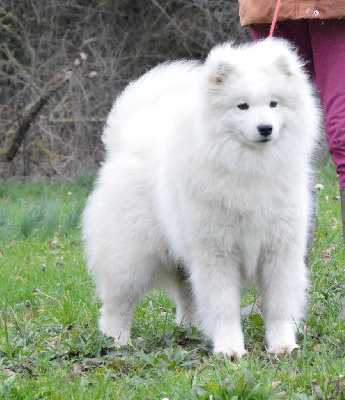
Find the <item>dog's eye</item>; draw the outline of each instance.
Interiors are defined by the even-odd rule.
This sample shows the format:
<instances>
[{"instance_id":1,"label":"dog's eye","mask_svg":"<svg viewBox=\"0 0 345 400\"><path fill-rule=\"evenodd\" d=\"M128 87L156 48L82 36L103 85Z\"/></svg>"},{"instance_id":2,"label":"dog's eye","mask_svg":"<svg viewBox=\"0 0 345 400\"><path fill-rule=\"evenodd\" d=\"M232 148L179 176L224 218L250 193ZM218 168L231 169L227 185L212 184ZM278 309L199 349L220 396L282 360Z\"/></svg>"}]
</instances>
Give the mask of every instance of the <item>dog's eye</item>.
<instances>
[{"instance_id":1,"label":"dog's eye","mask_svg":"<svg viewBox=\"0 0 345 400\"><path fill-rule=\"evenodd\" d=\"M275 101L271 101L270 103L270 107L273 108L275 108L277 106L277 102Z\"/></svg>"},{"instance_id":2,"label":"dog's eye","mask_svg":"<svg viewBox=\"0 0 345 400\"><path fill-rule=\"evenodd\" d=\"M246 103L241 103L243 104L239 104L237 107L241 110L245 110L249 109L249 105Z\"/></svg>"}]
</instances>

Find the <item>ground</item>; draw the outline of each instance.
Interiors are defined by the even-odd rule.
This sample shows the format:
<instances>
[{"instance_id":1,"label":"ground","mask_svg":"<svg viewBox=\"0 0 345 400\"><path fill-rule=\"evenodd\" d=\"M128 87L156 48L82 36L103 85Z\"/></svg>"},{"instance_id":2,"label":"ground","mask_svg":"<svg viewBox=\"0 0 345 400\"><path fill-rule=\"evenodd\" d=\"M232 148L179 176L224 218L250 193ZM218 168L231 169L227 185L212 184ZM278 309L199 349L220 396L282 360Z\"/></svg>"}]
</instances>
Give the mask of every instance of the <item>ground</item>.
<instances>
[{"instance_id":1,"label":"ground","mask_svg":"<svg viewBox=\"0 0 345 400\"><path fill-rule=\"evenodd\" d=\"M2 182L0 189L0 291L1 295L0 346L0 397L6 399L184 399L264 399L273 398L300 399L345 399L345 386L341 377L345 370L345 322L337 320L345 292L345 254L343 245L338 183L333 165L330 161L321 166L316 181L325 187L319 191L319 208L310 275L311 280L307 317L300 329L298 336L301 349L283 357L270 356L265 349L263 320L260 314L249 316L243 322L248 356L238 361L213 356L209 345L196 329L185 329L174 325L174 305L164 292L152 292L137 306L132 328L133 343L123 348L115 349L112 339L102 335L97 328L99 302L94 293L94 286L85 269L80 239L79 216L91 187L92 177L79 178L75 183L53 184L33 184ZM243 305L249 305L255 298L255 291L250 290L245 293Z\"/></svg>"}]
</instances>

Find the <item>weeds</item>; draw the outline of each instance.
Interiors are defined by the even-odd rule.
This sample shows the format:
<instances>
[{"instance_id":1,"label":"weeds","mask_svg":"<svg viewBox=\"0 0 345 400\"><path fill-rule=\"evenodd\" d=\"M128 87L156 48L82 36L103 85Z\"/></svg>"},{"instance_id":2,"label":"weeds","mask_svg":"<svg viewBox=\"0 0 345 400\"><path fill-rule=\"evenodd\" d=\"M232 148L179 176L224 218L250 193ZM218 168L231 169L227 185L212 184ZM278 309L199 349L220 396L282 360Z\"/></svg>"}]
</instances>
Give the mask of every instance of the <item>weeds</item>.
<instances>
[{"instance_id":1,"label":"weeds","mask_svg":"<svg viewBox=\"0 0 345 400\"><path fill-rule=\"evenodd\" d=\"M198 399L203 400L213 399L218 400L226 400L230 399L243 400L250 400L257 399L263 400L272 396L264 390L263 390L260 383L258 383L250 371L245 370L236 383L222 382L218 376L218 384L208 382L195 388L196 395Z\"/></svg>"},{"instance_id":2,"label":"weeds","mask_svg":"<svg viewBox=\"0 0 345 400\"><path fill-rule=\"evenodd\" d=\"M6 243L12 240L23 240L33 237L46 238L61 235L66 235L79 227L80 220L80 216L85 204L85 197L92 186L92 182L91 178L85 179L80 178L80 185L77 184L68 186L62 184L58 185L40 184L25 184L3 183L2 190L0 213L0 224L1 240Z\"/></svg>"}]
</instances>

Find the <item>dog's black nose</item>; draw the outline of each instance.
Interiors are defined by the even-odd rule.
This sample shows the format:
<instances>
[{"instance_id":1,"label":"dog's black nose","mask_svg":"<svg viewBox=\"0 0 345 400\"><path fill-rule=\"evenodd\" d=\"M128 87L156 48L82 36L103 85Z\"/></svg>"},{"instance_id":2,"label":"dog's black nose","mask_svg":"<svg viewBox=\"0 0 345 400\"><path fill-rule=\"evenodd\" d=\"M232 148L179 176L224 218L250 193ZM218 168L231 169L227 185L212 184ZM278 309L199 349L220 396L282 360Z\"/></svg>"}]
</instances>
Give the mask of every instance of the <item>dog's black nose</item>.
<instances>
[{"instance_id":1,"label":"dog's black nose","mask_svg":"<svg viewBox=\"0 0 345 400\"><path fill-rule=\"evenodd\" d=\"M259 125L257 128L260 134L261 135L266 138L267 137L272 134L273 129L272 125L268 125L262 124L263 125Z\"/></svg>"}]
</instances>

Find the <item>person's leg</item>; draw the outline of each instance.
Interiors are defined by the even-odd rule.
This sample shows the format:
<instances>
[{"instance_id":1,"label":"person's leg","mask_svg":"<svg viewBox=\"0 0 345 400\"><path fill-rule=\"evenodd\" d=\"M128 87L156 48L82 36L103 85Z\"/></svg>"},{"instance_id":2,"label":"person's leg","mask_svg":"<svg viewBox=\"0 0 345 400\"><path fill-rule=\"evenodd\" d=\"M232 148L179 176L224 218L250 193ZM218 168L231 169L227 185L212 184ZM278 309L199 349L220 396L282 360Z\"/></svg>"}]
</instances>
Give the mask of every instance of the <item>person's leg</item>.
<instances>
[{"instance_id":1,"label":"person's leg","mask_svg":"<svg viewBox=\"0 0 345 400\"><path fill-rule=\"evenodd\" d=\"M341 206L343 226L343 235L345 243L345 20L340 19L338 20L310 20L310 30L316 77L316 83L319 88L321 101L325 114L325 129L331 155L333 160L336 165L339 177L341 200ZM345 304L339 315L339 319L345 319Z\"/></svg>"},{"instance_id":2,"label":"person's leg","mask_svg":"<svg viewBox=\"0 0 345 400\"><path fill-rule=\"evenodd\" d=\"M308 20L287 20L285 21L281 21L277 23L274 33L274 37L282 38L291 42L297 49L298 53L306 63L306 68L313 80L315 76L313 60L313 56L309 32ZM256 24L251 26L252 36L254 41L266 38L269 36L270 26L269 24Z\"/></svg>"},{"instance_id":3,"label":"person's leg","mask_svg":"<svg viewBox=\"0 0 345 400\"><path fill-rule=\"evenodd\" d=\"M255 41L267 38L269 35L270 29L270 25L268 24L253 24L252 26L251 24L252 37L254 41Z\"/></svg>"},{"instance_id":4,"label":"person's leg","mask_svg":"<svg viewBox=\"0 0 345 400\"><path fill-rule=\"evenodd\" d=\"M321 103L323 107L325 116L325 129L331 155L336 166L339 177L340 189L345 189L345 20L341 19L337 20L311 20L309 21L315 71L316 77L315 82L320 92Z\"/></svg>"}]
</instances>

